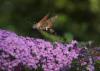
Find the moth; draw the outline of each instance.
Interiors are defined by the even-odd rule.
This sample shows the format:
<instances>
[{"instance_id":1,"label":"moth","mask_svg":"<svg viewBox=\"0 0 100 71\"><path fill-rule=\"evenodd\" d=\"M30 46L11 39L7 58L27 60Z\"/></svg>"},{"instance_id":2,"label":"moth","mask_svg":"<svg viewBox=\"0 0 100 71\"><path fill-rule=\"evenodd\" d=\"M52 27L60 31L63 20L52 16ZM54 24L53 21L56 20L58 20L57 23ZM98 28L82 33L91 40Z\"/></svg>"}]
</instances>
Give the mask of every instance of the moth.
<instances>
[{"instance_id":1,"label":"moth","mask_svg":"<svg viewBox=\"0 0 100 71\"><path fill-rule=\"evenodd\" d=\"M58 17L57 15L50 18L49 17L48 13L47 15L46 15L38 22L34 25L33 24L33 29L36 29L42 31L47 31L51 33L54 33L55 32L53 28L54 26L54 24L53 24Z\"/></svg>"}]
</instances>

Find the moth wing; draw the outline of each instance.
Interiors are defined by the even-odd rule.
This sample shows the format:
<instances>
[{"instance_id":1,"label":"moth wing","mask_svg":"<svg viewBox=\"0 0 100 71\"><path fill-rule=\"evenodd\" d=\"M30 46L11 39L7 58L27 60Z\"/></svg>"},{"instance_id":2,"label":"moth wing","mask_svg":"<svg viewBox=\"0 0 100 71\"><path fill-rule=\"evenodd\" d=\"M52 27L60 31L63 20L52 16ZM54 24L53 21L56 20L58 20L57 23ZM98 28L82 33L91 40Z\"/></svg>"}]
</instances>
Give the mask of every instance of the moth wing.
<instances>
[{"instance_id":1,"label":"moth wing","mask_svg":"<svg viewBox=\"0 0 100 71\"><path fill-rule=\"evenodd\" d=\"M55 22L58 17L59 16L55 16L51 17L51 18L47 20L48 26L48 28L52 28L53 26L54 21Z\"/></svg>"},{"instance_id":2,"label":"moth wing","mask_svg":"<svg viewBox=\"0 0 100 71\"><path fill-rule=\"evenodd\" d=\"M52 17L49 19L53 24L56 20L57 20L58 16L57 15Z\"/></svg>"},{"instance_id":3,"label":"moth wing","mask_svg":"<svg viewBox=\"0 0 100 71\"><path fill-rule=\"evenodd\" d=\"M37 28L38 29L42 27L45 23L45 22L48 18L48 14L42 18L39 22L33 25L33 28L36 29Z\"/></svg>"}]
</instances>

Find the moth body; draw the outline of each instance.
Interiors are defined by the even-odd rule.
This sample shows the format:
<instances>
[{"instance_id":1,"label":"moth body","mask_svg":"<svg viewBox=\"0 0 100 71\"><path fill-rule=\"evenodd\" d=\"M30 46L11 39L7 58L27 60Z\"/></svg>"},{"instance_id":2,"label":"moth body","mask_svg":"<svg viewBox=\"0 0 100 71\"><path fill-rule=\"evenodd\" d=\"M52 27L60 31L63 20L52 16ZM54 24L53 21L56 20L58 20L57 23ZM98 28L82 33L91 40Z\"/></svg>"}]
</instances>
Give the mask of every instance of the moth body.
<instances>
[{"instance_id":1,"label":"moth body","mask_svg":"<svg viewBox=\"0 0 100 71\"><path fill-rule=\"evenodd\" d=\"M48 15L47 15L43 17L39 22L34 25L33 24L33 29L36 29L42 31L49 31L50 33L54 33L53 27L54 25L53 24L57 18L57 16L52 17L48 19Z\"/></svg>"}]
</instances>

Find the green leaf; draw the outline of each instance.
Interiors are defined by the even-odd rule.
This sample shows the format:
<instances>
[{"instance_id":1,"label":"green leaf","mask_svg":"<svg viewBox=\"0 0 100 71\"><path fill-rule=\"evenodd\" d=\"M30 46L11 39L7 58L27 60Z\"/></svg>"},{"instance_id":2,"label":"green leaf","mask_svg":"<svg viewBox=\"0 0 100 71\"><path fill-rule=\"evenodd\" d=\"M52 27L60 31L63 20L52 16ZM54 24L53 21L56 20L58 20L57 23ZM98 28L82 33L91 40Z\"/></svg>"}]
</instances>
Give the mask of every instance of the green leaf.
<instances>
[{"instance_id":1,"label":"green leaf","mask_svg":"<svg viewBox=\"0 0 100 71\"><path fill-rule=\"evenodd\" d=\"M63 42L63 38L59 36L52 34L49 33L44 31L41 31L42 35L48 40L55 42L55 41L59 42Z\"/></svg>"},{"instance_id":2,"label":"green leaf","mask_svg":"<svg viewBox=\"0 0 100 71\"><path fill-rule=\"evenodd\" d=\"M70 33L66 33L65 35L64 33L64 37L63 35L65 42L71 42L69 41L73 40L73 35Z\"/></svg>"}]
</instances>

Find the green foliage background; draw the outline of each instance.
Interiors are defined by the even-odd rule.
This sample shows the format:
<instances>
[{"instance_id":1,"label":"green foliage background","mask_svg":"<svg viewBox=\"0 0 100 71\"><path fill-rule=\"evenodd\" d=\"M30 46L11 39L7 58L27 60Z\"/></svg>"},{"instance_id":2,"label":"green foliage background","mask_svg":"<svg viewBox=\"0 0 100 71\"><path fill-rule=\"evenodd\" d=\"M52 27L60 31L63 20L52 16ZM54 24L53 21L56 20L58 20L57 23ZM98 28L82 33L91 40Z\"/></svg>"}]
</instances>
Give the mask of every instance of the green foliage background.
<instances>
[{"instance_id":1,"label":"green foliage background","mask_svg":"<svg viewBox=\"0 0 100 71\"><path fill-rule=\"evenodd\" d=\"M57 40L64 41L73 39L73 38L79 41L84 41L91 40L100 41L100 0L0 0L0 28L10 30L15 32L19 34L20 35L35 37L40 38L44 38L48 39L48 37L53 41ZM57 13L58 17L58 18L54 24L54 28L58 34L56 35L52 35L44 32L42 33L38 31L32 29L32 25L39 21L42 17L46 15L48 13L50 13L50 16L56 15Z\"/></svg>"}]
</instances>

